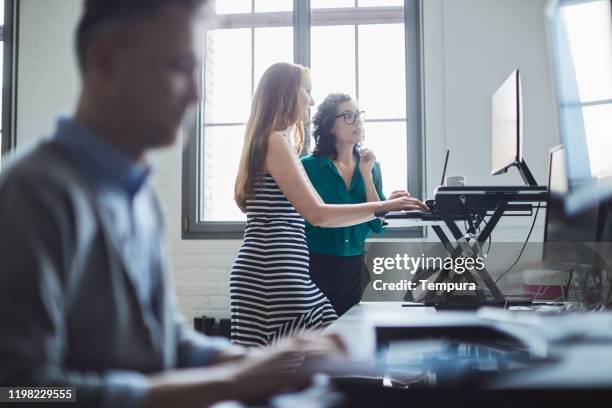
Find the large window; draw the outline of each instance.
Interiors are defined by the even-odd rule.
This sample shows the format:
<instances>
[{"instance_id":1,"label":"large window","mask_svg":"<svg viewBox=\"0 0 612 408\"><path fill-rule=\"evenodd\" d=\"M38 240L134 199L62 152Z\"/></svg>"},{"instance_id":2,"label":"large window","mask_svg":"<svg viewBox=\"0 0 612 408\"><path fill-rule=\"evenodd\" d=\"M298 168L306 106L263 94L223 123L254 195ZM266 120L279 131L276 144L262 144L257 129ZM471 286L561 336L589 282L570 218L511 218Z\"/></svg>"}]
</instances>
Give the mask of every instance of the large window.
<instances>
[{"instance_id":1,"label":"large window","mask_svg":"<svg viewBox=\"0 0 612 408\"><path fill-rule=\"evenodd\" d=\"M578 2L568 2L561 9L561 16L566 32L567 49L575 80L571 82L573 90L563 89L565 102L562 108L567 117L571 115L579 119L581 133L584 132L588 153L591 177L612 176L612 163L609 156L612 146L612 59L612 30L610 26L610 2L606 0L585 0Z\"/></svg>"},{"instance_id":2,"label":"large window","mask_svg":"<svg viewBox=\"0 0 612 408\"><path fill-rule=\"evenodd\" d=\"M319 104L331 91L351 94L366 112L365 145L373 149L382 168L385 194L399 187L421 192L420 71L419 0L217 0L215 6L216 15L205 34L205 61L201 75L202 99L189 134L190 139L184 157L183 210L183 232L185 238L241 238L245 219L233 201L233 191L252 95L260 77L267 67L278 61L296 62L311 67L314 103Z\"/></svg>"},{"instance_id":3,"label":"large window","mask_svg":"<svg viewBox=\"0 0 612 408\"><path fill-rule=\"evenodd\" d=\"M3 67L4 45L4 34L5 28L4 21L5 7L4 0L0 0L0 67ZM0 126L0 145L2 148L0 154L0 170L1 168L1 153L4 153L4 141L3 143L4 135L4 129ZM0 97L0 118L2 118L3 99ZM4 88L3 87L3 76L1 71L0 74L0 89Z\"/></svg>"}]
</instances>

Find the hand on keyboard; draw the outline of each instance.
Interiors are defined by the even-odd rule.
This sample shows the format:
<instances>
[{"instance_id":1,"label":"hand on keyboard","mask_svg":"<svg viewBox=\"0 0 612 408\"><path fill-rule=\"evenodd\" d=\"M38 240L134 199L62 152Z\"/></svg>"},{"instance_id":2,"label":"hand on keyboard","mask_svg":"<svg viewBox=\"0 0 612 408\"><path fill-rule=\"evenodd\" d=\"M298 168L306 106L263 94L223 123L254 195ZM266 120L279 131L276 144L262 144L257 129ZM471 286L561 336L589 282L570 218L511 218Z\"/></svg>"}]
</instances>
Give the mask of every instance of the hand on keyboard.
<instances>
[{"instance_id":1,"label":"hand on keyboard","mask_svg":"<svg viewBox=\"0 0 612 408\"><path fill-rule=\"evenodd\" d=\"M404 190L394 190L388 198L390 200L397 198L404 197L411 197L410 193L408 191Z\"/></svg>"},{"instance_id":2,"label":"hand on keyboard","mask_svg":"<svg viewBox=\"0 0 612 408\"><path fill-rule=\"evenodd\" d=\"M425 204L416 198L408 197L404 195L400 197L388 200L383 202L383 206L384 210L388 212L390 211L411 210L415 210L428 211L429 209Z\"/></svg>"}]
</instances>

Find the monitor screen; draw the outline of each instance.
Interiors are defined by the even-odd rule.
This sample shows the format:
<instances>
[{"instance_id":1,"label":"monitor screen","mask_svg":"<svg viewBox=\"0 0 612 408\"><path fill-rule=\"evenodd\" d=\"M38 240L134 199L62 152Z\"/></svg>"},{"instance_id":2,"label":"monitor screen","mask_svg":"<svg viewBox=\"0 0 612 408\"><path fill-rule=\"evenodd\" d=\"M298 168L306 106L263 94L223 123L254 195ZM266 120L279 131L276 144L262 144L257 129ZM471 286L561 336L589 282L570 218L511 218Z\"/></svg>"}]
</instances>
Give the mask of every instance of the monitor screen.
<instances>
[{"instance_id":1,"label":"monitor screen","mask_svg":"<svg viewBox=\"0 0 612 408\"><path fill-rule=\"evenodd\" d=\"M492 126L491 130L492 134L491 147L491 173L496 174L503 173L511 166L519 164L522 159L522 114L521 85L519 71L515 70L508 76L492 97Z\"/></svg>"},{"instance_id":2,"label":"monitor screen","mask_svg":"<svg viewBox=\"0 0 612 408\"><path fill-rule=\"evenodd\" d=\"M549 158L549 177L548 181L549 191L545 224L544 238L545 242L594 242L598 241L598 214L597 207L573 216L566 215L564 208L564 198L568 191L566 159L565 148L558 146L551 150Z\"/></svg>"},{"instance_id":3,"label":"monitor screen","mask_svg":"<svg viewBox=\"0 0 612 408\"><path fill-rule=\"evenodd\" d=\"M563 147L557 146L551 150L549 158L549 194L546 209L544 240L543 263L551 265L591 265L595 259L593 251L587 245L599 241L599 209L595 207L575 215L568 215L564 208L564 198L568 191L566 161L566 155Z\"/></svg>"},{"instance_id":4,"label":"monitor screen","mask_svg":"<svg viewBox=\"0 0 612 408\"><path fill-rule=\"evenodd\" d=\"M565 211L564 198L568 192L566 153L562 146L551 149L549 160L549 194L546 213L543 258L543 264L552 271L566 271L566 300L583 302L581 307L596 309L608 303L611 295L609 262L611 247L605 242L610 225L609 209L605 206L595 206L575 214L569 214Z\"/></svg>"},{"instance_id":5,"label":"monitor screen","mask_svg":"<svg viewBox=\"0 0 612 408\"><path fill-rule=\"evenodd\" d=\"M568 211L572 213L584 210L589 204L597 205L602 195L612 194L612 183L605 179L612 179L612 161L609 156L612 151L612 12L609 0L552 0L549 5L548 14L549 39L554 77L554 86L559 133L561 141L566 148L566 166L570 196ZM588 188L583 191L579 191L584 187Z\"/></svg>"}]
</instances>

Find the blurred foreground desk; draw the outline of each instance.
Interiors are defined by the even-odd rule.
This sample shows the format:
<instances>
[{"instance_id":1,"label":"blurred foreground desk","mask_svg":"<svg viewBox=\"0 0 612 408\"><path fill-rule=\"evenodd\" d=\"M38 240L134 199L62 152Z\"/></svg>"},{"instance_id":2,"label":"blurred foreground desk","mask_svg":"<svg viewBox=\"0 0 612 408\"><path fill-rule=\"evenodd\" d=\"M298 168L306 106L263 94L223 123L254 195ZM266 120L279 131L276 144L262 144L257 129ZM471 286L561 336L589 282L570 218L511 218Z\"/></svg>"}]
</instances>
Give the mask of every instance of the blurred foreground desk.
<instances>
[{"instance_id":1,"label":"blurred foreground desk","mask_svg":"<svg viewBox=\"0 0 612 408\"><path fill-rule=\"evenodd\" d=\"M339 334L347 344L351 358L357 360L371 360L376 353L376 341L375 330L377 325L388 324L405 324L411 322L431 320L431 316L436 314L436 309L432 307L405 307L406 302L361 302L353 307L329 327L327 331Z\"/></svg>"},{"instance_id":2,"label":"blurred foreground desk","mask_svg":"<svg viewBox=\"0 0 612 408\"><path fill-rule=\"evenodd\" d=\"M487 308L474 312L437 312L434 308L387 302L383 303L360 303L327 329L338 334L346 341L352 361L369 361L379 369L380 378L364 378L355 373L355 378L340 378L337 382L339 390L347 395L347 406L371 406L375 405L400 406L415 404L426 406L489 406L496 407L555 406L612 406L612 312L584 313L562 313L551 307L528 312L524 307L514 311Z\"/></svg>"}]
</instances>

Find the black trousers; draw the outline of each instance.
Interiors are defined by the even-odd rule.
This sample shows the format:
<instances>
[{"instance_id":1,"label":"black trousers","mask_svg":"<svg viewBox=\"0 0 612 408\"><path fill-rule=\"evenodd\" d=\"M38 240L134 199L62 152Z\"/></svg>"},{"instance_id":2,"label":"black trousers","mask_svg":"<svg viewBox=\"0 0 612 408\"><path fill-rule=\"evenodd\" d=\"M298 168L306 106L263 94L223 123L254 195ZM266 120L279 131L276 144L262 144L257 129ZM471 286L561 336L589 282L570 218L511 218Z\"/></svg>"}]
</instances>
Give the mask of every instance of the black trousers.
<instances>
[{"instance_id":1,"label":"black trousers","mask_svg":"<svg viewBox=\"0 0 612 408\"><path fill-rule=\"evenodd\" d=\"M310 252L310 278L326 296L329 300L339 316L343 314L360 301L362 292L361 276L363 259L363 255L353 256L338 256Z\"/></svg>"}]
</instances>

